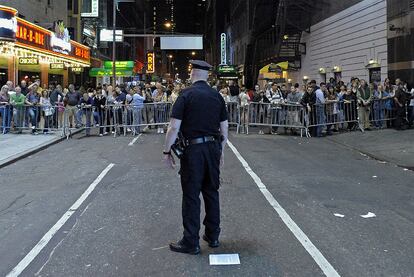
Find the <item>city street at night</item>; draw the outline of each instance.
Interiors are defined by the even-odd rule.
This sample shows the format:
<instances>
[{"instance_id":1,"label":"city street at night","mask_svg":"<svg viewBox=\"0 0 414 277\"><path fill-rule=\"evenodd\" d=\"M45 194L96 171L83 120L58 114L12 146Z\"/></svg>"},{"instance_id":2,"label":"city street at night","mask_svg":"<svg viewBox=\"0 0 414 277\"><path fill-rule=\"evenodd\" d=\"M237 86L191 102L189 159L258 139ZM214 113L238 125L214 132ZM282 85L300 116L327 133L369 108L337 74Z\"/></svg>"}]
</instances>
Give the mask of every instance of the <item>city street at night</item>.
<instances>
[{"instance_id":1,"label":"city street at night","mask_svg":"<svg viewBox=\"0 0 414 277\"><path fill-rule=\"evenodd\" d=\"M4 0L0 1L0 277L79 277L175 276L376 277L414 277L414 20L414 0Z\"/></svg>"}]
</instances>

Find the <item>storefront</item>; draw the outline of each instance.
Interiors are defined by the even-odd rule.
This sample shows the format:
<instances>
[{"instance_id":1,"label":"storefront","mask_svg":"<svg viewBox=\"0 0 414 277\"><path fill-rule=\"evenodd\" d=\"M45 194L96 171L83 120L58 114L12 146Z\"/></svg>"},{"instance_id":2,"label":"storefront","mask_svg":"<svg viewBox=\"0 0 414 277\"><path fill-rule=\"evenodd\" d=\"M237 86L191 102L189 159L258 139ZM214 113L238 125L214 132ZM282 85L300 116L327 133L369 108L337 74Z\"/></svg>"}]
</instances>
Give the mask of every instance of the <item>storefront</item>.
<instances>
[{"instance_id":1,"label":"storefront","mask_svg":"<svg viewBox=\"0 0 414 277\"><path fill-rule=\"evenodd\" d=\"M42 86L46 86L51 82L56 82L67 86L69 72L71 68L82 68L90 66L90 52L89 48L77 42L70 40L67 29L61 23L56 24L55 33L22 19L17 17L17 10L12 8L0 5L0 77L1 85L5 83L4 81L10 80L17 84L22 80L33 81L40 78Z\"/></svg>"},{"instance_id":2,"label":"storefront","mask_svg":"<svg viewBox=\"0 0 414 277\"><path fill-rule=\"evenodd\" d=\"M135 64L134 61L115 61L116 73L116 83L119 84L127 82L133 81ZM113 61L104 61L103 68L91 68L89 72L89 77L96 78L96 84L100 83L101 84L111 84L112 82L113 73L112 69L113 69Z\"/></svg>"}]
</instances>

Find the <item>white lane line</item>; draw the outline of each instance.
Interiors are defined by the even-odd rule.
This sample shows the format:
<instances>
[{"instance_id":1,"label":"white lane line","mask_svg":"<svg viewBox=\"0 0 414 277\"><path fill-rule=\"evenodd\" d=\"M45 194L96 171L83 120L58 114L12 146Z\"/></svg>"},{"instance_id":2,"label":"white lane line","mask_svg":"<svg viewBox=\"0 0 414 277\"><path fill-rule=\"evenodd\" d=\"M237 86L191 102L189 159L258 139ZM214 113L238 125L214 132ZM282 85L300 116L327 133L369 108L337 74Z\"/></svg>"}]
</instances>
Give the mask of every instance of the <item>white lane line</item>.
<instances>
[{"instance_id":1,"label":"white lane line","mask_svg":"<svg viewBox=\"0 0 414 277\"><path fill-rule=\"evenodd\" d=\"M36 257L49 242L60 229L77 210L93 191L114 165L113 162L106 167L81 196L68 210L55 224L41 239L25 257L15 266L11 272L6 275L6 277L14 277L19 276Z\"/></svg>"},{"instance_id":2,"label":"white lane line","mask_svg":"<svg viewBox=\"0 0 414 277\"><path fill-rule=\"evenodd\" d=\"M142 134L139 134L138 136L131 141L128 145L129 146L133 146L134 143L140 138Z\"/></svg>"},{"instance_id":3,"label":"white lane line","mask_svg":"<svg viewBox=\"0 0 414 277\"><path fill-rule=\"evenodd\" d=\"M266 199L278 214L282 220L289 229L315 261L327 277L337 277L341 276L338 273L311 241L307 236L293 220L268 190L264 184L255 172L251 168L246 161L232 143L228 140L228 144L230 148L241 163L247 172L252 178Z\"/></svg>"}]
</instances>

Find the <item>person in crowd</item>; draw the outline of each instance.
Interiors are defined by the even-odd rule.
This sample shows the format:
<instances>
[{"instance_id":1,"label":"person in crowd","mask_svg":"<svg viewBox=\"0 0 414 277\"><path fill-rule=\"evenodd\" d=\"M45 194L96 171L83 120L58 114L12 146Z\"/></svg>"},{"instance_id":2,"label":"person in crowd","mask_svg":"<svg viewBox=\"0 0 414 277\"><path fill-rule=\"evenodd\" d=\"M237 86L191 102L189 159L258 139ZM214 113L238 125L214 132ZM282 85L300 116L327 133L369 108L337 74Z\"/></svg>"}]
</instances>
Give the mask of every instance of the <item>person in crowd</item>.
<instances>
[{"instance_id":1,"label":"person in crowd","mask_svg":"<svg viewBox=\"0 0 414 277\"><path fill-rule=\"evenodd\" d=\"M235 102L239 103L239 97L240 91L239 86L233 81L235 80L231 80L230 79L228 88L230 99L231 102Z\"/></svg>"},{"instance_id":2,"label":"person in crowd","mask_svg":"<svg viewBox=\"0 0 414 277\"><path fill-rule=\"evenodd\" d=\"M372 118L375 128L380 129L382 128L383 122L384 120L385 102L383 98L384 97L384 93L383 86L381 85L377 85L379 86L375 87L375 84L370 84L370 88L373 92L372 97L372 109L373 115L372 113Z\"/></svg>"},{"instance_id":3,"label":"person in crowd","mask_svg":"<svg viewBox=\"0 0 414 277\"><path fill-rule=\"evenodd\" d=\"M253 97L252 102L256 103L254 107L253 108L254 112L253 117L254 121L253 122L257 123L261 125L267 122L266 121L268 113L270 101L266 96L264 91L260 90L257 90L261 87L257 86ZM263 135L264 133L263 129L261 126L258 134ZM268 133L271 133L271 129L270 132Z\"/></svg>"},{"instance_id":4,"label":"person in crowd","mask_svg":"<svg viewBox=\"0 0 414 277\"><path fill-rule=\"evenodd\" d=\"M372 92L370 88L364 79L361 79L360 84L360 86L357 91L358 113L359 123L359 127L365 130L370 130L371 127L369 118L372 99Z\"/></svg>"},{"instance_id":5,"label":"person in crowd","mask_svg":"<svg viewBox=\"0 0 414 277\"><path fill-rule=\"evenodd\" d=\"M300 113L301 107L299 106L301 99L303 95L300 91L300 86L297 82L295 85L291 86L291 91L288 95L286 99L286 103L288 104L287 119L287 125L296 126L301 125L300 122ZM297 129L293 128L290 128L291 132L293 135L297 135Z\"/></svg>"},{"instance_id":6,"label":"person in crowd","mask_svg":"<svg viewBox=\"0 0 414 277\"><path fill-rule=\"evenodd\" d=\"M316 87L316 80L313 84L313 79L310 85L306 87L306 92L303 96L300 103L304 108L306 112L306 114L305 121L308 127L309 133L310 131L311 136L316 136L316 126L315 128L316 122L316 110L314 106L315 106L316 102L316 96L315 91L313 87L313 85Z\"/></svg>"},{"instance_id":7,"label":"person in crowd","mask_svg":"<svg viewBox=\"0 0 414 277\"><path fill-rule=\"evenodd\" d=\"M230 95L229 97L228 93L228 89L229 88L225 87L220 90L220 94L223 98L226 104L227 103L231 101Z\"/></svg>"},{"instance_id":8,"label":"person in crowd","mask_svg":"<svg viewBox=\"0 0 414 277\"><path fill-rule=\"evenodd\" d=\"M145 98L142 96L142 92L138 86L134 86L133 90L134 94L133 94L131 103L133 112L133 122L134 134L137 135L140 133L141 122L143 116L142 111L144 107L144 102Z\"/></svg>"},{"instance_id":9,"label":"person in crowd","mask_svg":"<svg viewBox=\"0 0 414 277\"><path fill-rule=\"evenodd\" d=\"M0 91L0 115L2 119L0 129L0 133L7 134L10 130L11 119L12 115L11 111L11 107L9 104L9 99L10 97L8 93L9 92L9 88L7 85L3 85Z\"/></svg>"},{"instance_id":10,"label":"person in crowd","mask_svg":"<svg viewBox=\"0 0 414 277\"><path fill-rule=\"evenodd\" d=\"M43 134L48 134L50 130L49 130L54 112L55 108L54 107L51 103L51 100L49 96L49 90L46 89L42 91L42 95L40 99L40 106L42 110L43 114L44 122Z\"/></svg>"},{"instance_id":11,"label":"person in crowd","mask_svg":"<svg viewBox=\"0 0 414 277\"><path fill-rule=\"evenodd\" d=\"M14 92L15 86L14 88L14 84L13 82L9 80L9 81L6 82L6 86L8 87L9 92ZM10 93L9 94L10 96Z\"/></svg>"},{"instance_id":12,"label":"person in crowd","mask_svg":"<svg viewBox=\"0 0 414 277\"><path fill-rule=\"evenodd\" d=\"M281 88L280 89L282 97L284 100L286 99L289 92L287 88L286 84L282 84Z\"/></svg>"},{"instance_id":13,"label":"person in crowd","mask_svg":"<svg viewBox=\"0 0 414 277\"><path fill-rule=\"evenodd\" d=\"M405 123L406 110L405 108L407 100L406 94L406 90L402 81L398 78L396 80L396 89L395 93L394 98L396 113L396 117L394 127L398 130L405 130L407 127Z\"/></svg>"},{"instance_id":14,"label":"person in crowd","mask_svg":"<svg viewBox=\"0 0 414 277\"><path fill-rule=\"evenodd\" d=\"M347 91L347 87L344 84L339 87L339 90L337 94L339 103L338 104L339 111L338 116L338 121L340 122L344 122L345 120L345 115L344 111L343 98ZM339 123L336 128L337 130L341 130L344 129L344 125L343 123Z\"/></svg>"},{"instance_id":15,"label":"person in crowd","mask_svg":"<svg viewBox=\"0 0 414 277\"><path fill-rule=\"evenodd\" d=\"M82 121L82 116L85 115L85 123L86 123L85 127L86 136L90 136L92 112L93 100L86 91L83 94L82 98L80 99L79 106L80 106L79 113L80 117L79 120Z\"/></svg>"},{"instance_id":16,"label":"person in crowd","mask_svg":"<svg viewBox=\"0 0 414 277\"><path fill-rule=\"evenodd\" d=\"M54 107L53 111L54 111L51 122L52 128L56 128L60 125L58 124L59 112L59 107L57 106L61 105L61 107L63 103L62 101L64 97L63 96L62 86L58 84L58 85L55 86L53 90L51 90L50 96L50 100L52 107Z\"/></svg>"},{"instance_id":17,"label":"person in crowd","mask_svg":"<svg viewBox=\"0 0 414 277\"><path fill-rule=\"evenodd\" d=\"M343 100L344 113L345 117L344 115L345 120L347 123L347 130L350 131L354 130L355 126L355 123L357 119L357 99L351 88L348 88L346 92L343 96L341 100L342 102Z\"/></svg>"},{"instance_id":18,"label":"person in crowd","mask_svg":"<svg viewBox=\"0 0 414 277\"><path fill-rule=\"evenodd\" d=\"M78 113L78 106L80 102L81 97L79 93L75 90L75 86L71 83L68 87L68 91L64 99L64 101L66 108L68 118L69 122L69 127L72 128L73 126L73 121L75 124L76 129L81 127L81 121L79 120Z\"/></svg>"},{"instance_id":19,"label":"person in crowd","mask_svg":"<svg viewBox=\"0 0 414 277\"><path fill-rule=\"evenodd\" d=\"M106 117L105 115L106 121L106 133L112 132L113 135L115 132L114 112L114 108L115 99L113 87L109 84L106 89L106 102L105 107Z\"/></svg>"},{"instance_id":20,"label":"person in crowd","mask_svg":"<svg viewBox=\"0 0 414 277\"><path fill-rule=\"evenodd\" d=\"M38 86L37 83L33 83L33 84L29 86L29 91L27 95L26 96L26 104L28 105L27 110L27 114L31 124L32 133L33 135L37 135L38 120L39 114L39 106L40 98L37 91Z\"/></svg>"},{"instance_id":21,"label":"person in crowd","mask_svg":"<svg viewBox=\"0 0 414 277\"><path fill-rule=\"evenodd\" d=\"M98 90L97 90L92 102L93 102L93 108L94 106L93 113L94 121L99 127L99 136L107 135L108 133L109 132L104 132L105 118L105 106L107 102L106 97L102 95L102 90L100 89Z\"/></svg>"},{"instance_id":22,"label":"person in crowd","mask_svg":"<svg viewBox=\"0 0 414 277\"><path fill-rule=\"evenodd\" d=\"M272 126L272 134L277 134L278 126L279 125L283 125L285 120L286 114L284 110L283 111L283 106L285 98L283 94L283 85L281 90L277 85L277 83L272 83L271 86L270 90L266 92L266 98L269 99L269 100L272 105L269 110L271 119L271 124L277 126Z\"/></svg>"},{"instance_id":23,"label":"person in crowd","mask_svg":"<svg viewBox=\"0 0 414 277\"><path fill-rule=\"evenodd\" d=\"M115 89L116 95L114 105L115 103L115 111L114 116L116 117L117 125L121 127L119 127L120 134L124 134L123 121L123 115L124 109L126 102L126 97L127 93L124 85L123 84L121 85Z\"/></svg>"},{"instance_id":24,"label":"person in crowd","mask_svg":"<svg viewBox=\"0 0 414 277\"><path fill-rule=\"evenodd\" d=\"M246 87L244 86L243 85L240 91L239 98L240 103L241 125L242 129L241 132L244 133L246 132L246 125L248 122L248 108L250 100L250 98L247 93Z\"/></svg>"},{"instance_id":25,"label":"person in crowd","mask_svg":"<svg viewBox=\"0 0 414 277\"><path fill-rule=\"evenodd\" d=\"M154 98L155 103L158 103L154 105L154 113L155 123L157 124L163 122L165 122L165 119L167 115L166 108L166 93L162 90L162 86L158 89L157 87L157 93ZM160 134L164 134L164 128L165 126L160 125L162 126L156 125L158 126L157 133Z\"/></svg>"},{"instance_id":26,"label":"person in crowd","mask_svg":"<svg viewBox=\"0 0 414 277\"><path fill-rule=\"evenodd\" d=\"M408 94L408 96L407 94L409 100L408 105L407 114L408 112L408 126L410 129L413 125L414 121L414 88L412 88Z\"/></svg>"},{"instance_id":27,"label":"person in crowd","mask_svg":"<svg viewBox=\"0 0 414 277\"><path fill-rule=\"evenodd\" d=\"M27 95L29 91L26 80L22 80L20 83L21 93L25 96Z\"/></svg>"},{"instance_id":28,"label":"person in crowd","mask_svg":"<svg viewBox=\"0 0 414 277\"><path fill-rule=\"evenodd\" d=\"M19 86L15 88L15 94L12 94L10 98L10 103L13 107L13 109L14 127L18 134L21 134L24 127L24 123L25 111L24 106L25 104L29 104L31 103L27 103L26 97L21 93L21 89Z\"/></svg>"},{"instance_id":29,"label":"person in crowd","mask_svg":"<svg viewBox=\"0 0 414 277\"><path fill-rule=\"evenodd\" d=\"M316 135L317 137L321 137L323 136L322 131L325 126L326 121L325 112L325 103L326 103L324 94L320 87L317 87L313 79L311 82L311 86L312 86L315 92L316 101L315 105L316 113L316 121L317 125L316 130ZM326 85L325 83L321 83L322 88L323 87L327 86Z\"/></svg>"},{"instance_id":30,"label":"person in crowd","mask_svg":"<svg viewBox=\"0 0 414 277\"><path fill-rule=\"evenodd\" d=\"M173 106L176 101L179 95L180 87L180 85L176 84L174 87L174 88L171 95L171 102Z\"/></svg>"},{"instance_id":31,"label":"person in crowd","mask_svg":"<svg viewBox=\"0 0 414 277\"><path fill-rule=\"evenodd\" d=\"M327 90L326 105L325 109L327 118L327 129L326 134L328 135L332 135L332 130L336 125L338 121L339 108L338 101L339 103L339 98L337 94L333 85L329 84L328 83Z\"/></svg>"}]
</instances>

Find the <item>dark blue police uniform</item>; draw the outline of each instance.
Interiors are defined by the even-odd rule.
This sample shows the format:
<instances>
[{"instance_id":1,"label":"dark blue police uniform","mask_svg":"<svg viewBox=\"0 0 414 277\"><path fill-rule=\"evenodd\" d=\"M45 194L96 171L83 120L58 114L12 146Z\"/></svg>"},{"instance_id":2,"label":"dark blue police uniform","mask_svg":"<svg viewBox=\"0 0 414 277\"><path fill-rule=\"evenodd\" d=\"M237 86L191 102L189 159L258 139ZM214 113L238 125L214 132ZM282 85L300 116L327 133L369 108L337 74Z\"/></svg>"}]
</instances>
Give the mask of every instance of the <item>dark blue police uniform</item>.
<instances>
[{"instance_id":1,"label":"dark blue police uniform","mask_svg":"<svg viewBox=\"0 0 414 277\"><path fill-rule=\"evenodd\" d=\"M182 120L180 130L189 144L186 148L182 159L180 172L183 195L182 202L182 211L184 234L183 243L190 248L199 248L200 210L200 200L199 196L201 191L204 199L206 215L203 222L205 226L205 235L203 239L209 242L210 247L218 246L218 239L220 231L220 222L219 191L220 160L222 149L220 134L220 122L227 121L227 112L224 100L218 92L212 88L204 81L199 81L183 91L174 104L171 117L177 119ZM213 241L217 241L215 246Z\"/></svg>"}]
</instances>

